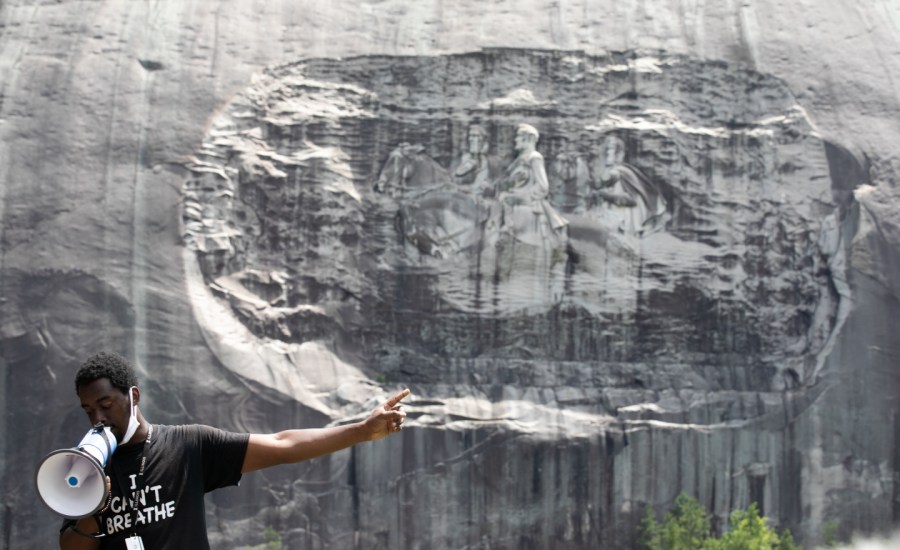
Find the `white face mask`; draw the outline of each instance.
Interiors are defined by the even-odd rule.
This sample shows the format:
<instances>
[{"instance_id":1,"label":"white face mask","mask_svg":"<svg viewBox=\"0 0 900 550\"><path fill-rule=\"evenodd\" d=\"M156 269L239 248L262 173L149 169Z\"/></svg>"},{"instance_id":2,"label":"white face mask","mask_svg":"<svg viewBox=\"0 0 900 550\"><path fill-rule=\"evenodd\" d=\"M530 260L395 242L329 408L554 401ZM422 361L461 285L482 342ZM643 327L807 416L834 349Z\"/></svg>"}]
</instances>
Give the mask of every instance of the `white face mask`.
<instances>
[{"instance_id":1,"label":"white face mask","mask_svg":"<svg viewBox=\"0 0 900 550\"><path fill-rule=\"evenodd\" d=\"M123 445L128 442L140 426L140 424L136 416L136 407L133 401L133 394L132 390L137 388L133 386L134 387L129 388L129 401L131 409L131 413L127 429L119 445Z\"/></svg>"}]
</instances>

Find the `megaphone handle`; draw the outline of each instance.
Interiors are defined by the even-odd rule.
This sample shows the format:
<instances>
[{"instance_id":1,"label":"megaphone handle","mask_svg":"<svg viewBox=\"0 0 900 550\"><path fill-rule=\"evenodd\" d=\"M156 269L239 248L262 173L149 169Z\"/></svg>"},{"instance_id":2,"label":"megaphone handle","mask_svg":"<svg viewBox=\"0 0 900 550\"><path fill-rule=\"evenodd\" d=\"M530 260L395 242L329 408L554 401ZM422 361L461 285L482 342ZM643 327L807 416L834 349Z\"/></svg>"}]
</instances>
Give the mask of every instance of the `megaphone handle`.
<instances>
[{"instance_id":1,"label":"megaphone handle","mask_svg":"<svg viewBox=\"0 0 900 550\"><path fill-rule=\"evenodd\" d=\"M107 499L105 505L95 514L98 515L102 513L108 509L111 503L112 498L111 487L111 482L110 477L106 474L105 478Z\"/></svg>"},{"instance_id":2,"label":"megaphone handle","mask_svg":"<svg viewBox=\"0 0 900 550\"><path fill-rule=\"evenodd\" d=\"M93 518L97 526L97 532L93 533L86 533L77 527L78 520L86 518L74 519L67 519L64 521L63 530L67 529L71 529L77 534L83 537L96 539L107 536L101 531L102 520L101 522L100 514L106 510L110 505L112 497L111 490L111 482L109 476L106 476L106 484L107 500L105 505L92 516L86 516Z\"/></svg>"}]
</instances>

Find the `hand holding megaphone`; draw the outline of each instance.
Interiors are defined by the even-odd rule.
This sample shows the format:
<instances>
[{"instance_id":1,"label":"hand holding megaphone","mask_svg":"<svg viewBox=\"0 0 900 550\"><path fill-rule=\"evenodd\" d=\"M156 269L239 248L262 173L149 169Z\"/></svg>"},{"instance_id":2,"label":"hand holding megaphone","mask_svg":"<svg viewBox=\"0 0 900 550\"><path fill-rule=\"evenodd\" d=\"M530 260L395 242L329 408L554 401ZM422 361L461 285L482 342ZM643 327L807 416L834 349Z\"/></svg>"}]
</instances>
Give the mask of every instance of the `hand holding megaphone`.
<instances>
[{"instance_id":1,"label":"hand holding megaphone","mask_svg":"<svg viewBox=\"0 0 900 550\"><path fill-rule=\"evenodd\" d=\"M61 449L50 453L42 460L36 475L37 490L44 503L53 511L67 518L78 519L92 515L104 507L109 495L109 481L104 472L104 468L117 446L117 442L109 427L98 425L90 430L76 447L69 449Z\"/></svg>"}]
</instances>

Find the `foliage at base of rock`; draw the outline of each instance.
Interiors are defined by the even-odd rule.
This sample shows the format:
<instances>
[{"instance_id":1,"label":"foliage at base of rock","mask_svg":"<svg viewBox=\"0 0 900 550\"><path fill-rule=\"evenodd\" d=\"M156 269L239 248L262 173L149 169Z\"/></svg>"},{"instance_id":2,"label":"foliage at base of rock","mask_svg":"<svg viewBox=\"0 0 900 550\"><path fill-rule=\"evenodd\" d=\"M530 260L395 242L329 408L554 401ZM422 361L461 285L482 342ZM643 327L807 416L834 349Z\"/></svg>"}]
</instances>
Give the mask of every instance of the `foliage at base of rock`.
<instances>
[{"instance_id":1,"label":"foliage at base of rock","mask_svg":"<svg viewBox=\"0 0 900 550\"><path fill-rule=\"evenodd\" d=\"M720 537L712 535L710 515L695 499L682 492L676 499L672 508L665 516L661 524L656 518L656 514L652 507L648 507L641 525L641 542L644 549L649 550L800 550L789 531L779 534L766 524L766 518L760 515L756 503L751 504L747 509L734 511L731 516L728 531Z\"/></svg>"}]
</instances>

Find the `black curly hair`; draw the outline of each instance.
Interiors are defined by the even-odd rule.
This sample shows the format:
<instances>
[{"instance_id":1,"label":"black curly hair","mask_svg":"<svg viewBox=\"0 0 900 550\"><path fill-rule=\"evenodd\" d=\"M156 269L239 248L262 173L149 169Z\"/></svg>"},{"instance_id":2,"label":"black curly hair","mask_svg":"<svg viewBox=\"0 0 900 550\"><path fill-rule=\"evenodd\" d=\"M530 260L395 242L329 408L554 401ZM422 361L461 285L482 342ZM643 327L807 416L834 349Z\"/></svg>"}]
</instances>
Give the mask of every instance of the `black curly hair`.
<instances>
[{"instance_id":1,"label":"black curly hair","mask_svg":"<svg viewBox=\"0 0 900 550\"><path fill-rule=\"evenodd\" d=\"M108 378L111 385L126 394L131 387L138 385L137 377L131 364L121 356L115 353L103 351L89 357L81 365L75 376L75 385L76 393L84 386L102 378Z\"/></svg>"}]
</instances>

